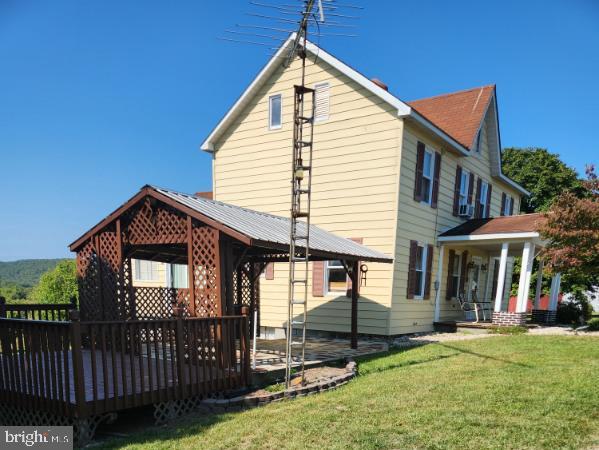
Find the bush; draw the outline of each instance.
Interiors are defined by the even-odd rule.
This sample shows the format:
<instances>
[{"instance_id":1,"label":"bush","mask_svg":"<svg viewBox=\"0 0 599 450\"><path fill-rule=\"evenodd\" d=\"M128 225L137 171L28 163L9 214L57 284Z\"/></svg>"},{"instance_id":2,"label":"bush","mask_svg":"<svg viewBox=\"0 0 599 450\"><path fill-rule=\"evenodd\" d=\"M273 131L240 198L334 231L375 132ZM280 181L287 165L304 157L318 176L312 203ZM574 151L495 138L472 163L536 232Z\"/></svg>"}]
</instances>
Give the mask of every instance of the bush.
<instances>
[{"instance_id":1,"label":"bush","mask_svg":"<svg viewBox=\"0 0 599 450\"><path fill-rule=\"evenodd\" d=\"M584 294L584 293L578 291L574 293L574 298L567 302L563 302L558 305L557 312L557 320L559 324L576 325L580 325L591 319L593 314L593 309L591 304Z\"/></svg>"},{"instance_id":2,"label":"bush","mask_svg":"<svg viewBox=\"0 0 599 450\"><path fill-rule=\"evenodd\" d=\"M588 327L588 330L591 331L599 331L599 318L593 318L587 323Z\"/></svg>"},{"instance_id":3,"label":"bush","mask_svg":"<svg viewBox=\"0 0 599 450\"><path fill-rule=\"evenodd\" d=\"M78 293L76 271L76 265L74 260L65 260L57 264L55 268L50 270L43 274L37 286L35 286L31 295L32 300L36 303L69 303L72 297L77 297Z\"/></svg>"}]
</instances>

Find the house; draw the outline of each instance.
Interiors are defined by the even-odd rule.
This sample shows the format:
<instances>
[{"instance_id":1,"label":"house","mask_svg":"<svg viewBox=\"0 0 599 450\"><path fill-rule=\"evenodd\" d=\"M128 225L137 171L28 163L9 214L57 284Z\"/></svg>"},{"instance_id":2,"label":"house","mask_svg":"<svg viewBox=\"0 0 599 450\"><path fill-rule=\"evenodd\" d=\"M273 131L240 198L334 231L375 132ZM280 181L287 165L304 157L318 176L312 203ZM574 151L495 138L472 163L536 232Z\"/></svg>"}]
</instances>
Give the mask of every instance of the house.
<instances>
[{"instance_id":1,"label":"house","mask_svg":"<svg viewBox=\"0 0 599 450\"><path fill-rule=\"evenodd\" d=\"M543 245L537 230L538 215L511 217L519 211L520 199L529 192L502 173L501 165L497 94L494 84L410 102L401 101L381 80L370 79L309 41L306 84L316 91L311 216L312 223L393 257L394 265L368 263L360 289L358 329L361 334L387 336L432 330L434 322L464 318L458 294L484 302L486 313L518 324L524 320L523 312L507 313L507 302L514 255L525 255L522 283L530 280L530 265L537 249ZM213 195L216 200L287 217L290 209L290 179L294 84L299 83L300 61L283 66L291 37L268 62L200 146L213 157ZM338 260L311 264L308 328L313 332L347 333L350 304L346 295L348 281ZM288 264L276 263L268 267L260 285L260 329L263 337L282 337L287 314ZM450 231L467 224L458 235ZM526 288L520 295L529 296Z\"/></svg>"}]
</instances>

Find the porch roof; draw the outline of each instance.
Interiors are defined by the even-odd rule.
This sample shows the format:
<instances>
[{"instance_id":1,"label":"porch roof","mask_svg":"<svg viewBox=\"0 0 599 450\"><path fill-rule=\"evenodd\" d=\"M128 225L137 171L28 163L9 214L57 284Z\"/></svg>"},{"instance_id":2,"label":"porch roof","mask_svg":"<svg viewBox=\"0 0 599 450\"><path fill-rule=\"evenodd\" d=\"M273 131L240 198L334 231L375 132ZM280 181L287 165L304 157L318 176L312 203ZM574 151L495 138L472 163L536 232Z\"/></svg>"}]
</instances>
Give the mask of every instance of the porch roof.
<instances>
[{"instance_id":1,"label":"porch roof","mask_svg":"<svg viewBox=\"0 0 599 450\"><path fill-rule=\"evenodd\" d=\"M252 247L288 252L290 243L290 222L288 218L265 213L189 194L182 193L146 184L139 193L69 246L72 251L76 251L87 238L117 218L122 212L147 195L155 198L214 227ZM385 254L324 230L311 224L310 229L310 254L317 259L340 259L385 262L389 263L394 260ZM305 226L301 222L298 226L298 235L305 235Z\"/></svg>"},{"instance_id":2,"label":"porch roof","mask_svg":"<svg viewBox=\"0 0 599 450\"><path fill-rule=\"evenodd\" d=\"M529 238L534 239L540 237L539 229L545 219L538 213L511 216L506 216L494 218L476 219L470 219L462 224L450 229L439 235L439 242L458 241L497 240Z\"/></svg>"}]
</instances>

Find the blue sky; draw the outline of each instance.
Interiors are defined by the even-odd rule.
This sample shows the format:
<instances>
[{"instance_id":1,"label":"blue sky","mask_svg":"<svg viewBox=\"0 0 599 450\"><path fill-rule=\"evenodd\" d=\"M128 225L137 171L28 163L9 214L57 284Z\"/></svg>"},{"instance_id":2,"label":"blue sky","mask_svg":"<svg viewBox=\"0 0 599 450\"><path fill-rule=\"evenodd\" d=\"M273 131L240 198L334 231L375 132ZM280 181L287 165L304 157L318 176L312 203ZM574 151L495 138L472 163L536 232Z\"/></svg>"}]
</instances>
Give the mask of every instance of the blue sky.
<instances>
[{"instance_id":1,"label":"blue sky","mask_svg":"<svg viewBox=\"0 0 599 450\"><path fill-rule=\"evenodd\" d=\"M0 0L0 260L70 256L66 245L136 192L143 184L150 183L188 192L211 189L211 158L199 150L199 144L268 59L265 48L223 42L216 39L236 23L256 22L244 14L252 9L247 1L160 1ZM599 118L599 4L596 0L546 1L389 1L341 0L346 3L363 4L357 38L322 38L324 47L368 76L382 79L404 101L491 83L498 84L502 146L542 146L558 154L581 173L586 162L599 162L599 144L596 135Z\"/></svg>"}]
</instances>

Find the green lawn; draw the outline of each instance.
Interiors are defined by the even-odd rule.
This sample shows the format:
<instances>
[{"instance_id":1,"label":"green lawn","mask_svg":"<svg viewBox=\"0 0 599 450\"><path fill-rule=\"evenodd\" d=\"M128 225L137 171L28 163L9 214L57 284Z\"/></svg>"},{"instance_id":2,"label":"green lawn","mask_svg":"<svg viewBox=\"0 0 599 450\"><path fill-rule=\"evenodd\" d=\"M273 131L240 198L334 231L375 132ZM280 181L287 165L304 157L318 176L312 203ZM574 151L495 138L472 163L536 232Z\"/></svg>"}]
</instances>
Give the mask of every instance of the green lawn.
<instances>
[{"instance_id":1,"label":"green lawn","mask_svg":"<svg viewBox=\"0 0 599 450\"><path fill-rule=\"evenodd\" d=\"M158 428L126 439L103 442L105 448L157 449L234 448L369 448L470 448L474 449L591 448L599 444L599 338L519 335L432 345L393 353L359 362L360 376L339 390L291 401L286 401L239 413L187 418L170 427Z\"/></svg>"}]
</instances>

